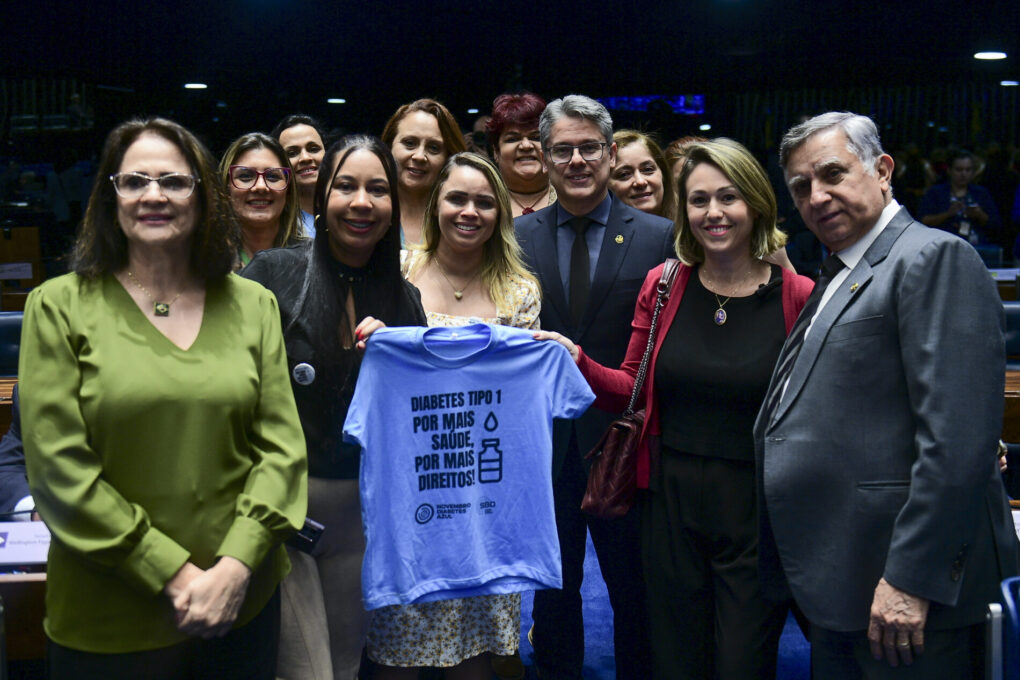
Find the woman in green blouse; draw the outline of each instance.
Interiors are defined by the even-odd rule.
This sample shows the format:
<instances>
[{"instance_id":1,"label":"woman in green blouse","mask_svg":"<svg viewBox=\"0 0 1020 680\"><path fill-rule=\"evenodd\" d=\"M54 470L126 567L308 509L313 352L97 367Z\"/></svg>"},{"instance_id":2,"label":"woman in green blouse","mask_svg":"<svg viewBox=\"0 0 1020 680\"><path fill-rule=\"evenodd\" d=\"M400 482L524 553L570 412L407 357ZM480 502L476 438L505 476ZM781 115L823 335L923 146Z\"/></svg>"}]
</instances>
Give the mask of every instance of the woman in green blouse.
<instances>
[{"instance_id":1,"label":"woman in green blouse","mask_svg":"<svg viewBox=\"0 0 1020 680\"><path fill-rule=\"evenodd\" d=\"M278 584L290 567L281 543L301 524L306 512L306 463L303 437L289 383L277 307L272 295L259 286L230 273L237 246L237 228L210 155L191 133L169 120L151 119L125 122L109 135L75 250L72 273L44 283L31 294L26 307L19 368L23 428L30 487L40 513L51 530L45 621L50 678L273 678L279 621Z\"/></svg>"}]
</instances>

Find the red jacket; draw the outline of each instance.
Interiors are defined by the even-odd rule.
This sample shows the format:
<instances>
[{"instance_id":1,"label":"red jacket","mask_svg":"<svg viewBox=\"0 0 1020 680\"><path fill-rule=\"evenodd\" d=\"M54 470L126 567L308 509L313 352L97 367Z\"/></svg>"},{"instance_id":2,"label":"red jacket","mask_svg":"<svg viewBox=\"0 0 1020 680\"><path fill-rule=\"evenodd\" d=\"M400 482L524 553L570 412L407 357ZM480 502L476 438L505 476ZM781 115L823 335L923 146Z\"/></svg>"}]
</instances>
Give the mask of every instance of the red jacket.
<instances>
[{"instance_id":1,"label":"red jacket","mask_svg":"<svg viewBox=\"0 0 1020 680\"><path fill-rule=\"evenodd\" d=\"M656 290L664 265L660 265L649 272L637 299L630 340L625 358L619 369L605 367L591 359L581 349L578 366L596 395L594 406L607 411L622 412L628 405L634 382L647 342L651 319L657 297ZM681 264L671 293L660 314L657 333L644 386L636 408L646 405L646 415L639 448L637 482L639 488L648 488L650 469L649 437L661 435L657 400L653 398L656 360L665 336L673 321L692 271L691 267ZM788 334L814 286L814 280L783 269L782 302L786 330Z\"/></svg>"}]
</instances>

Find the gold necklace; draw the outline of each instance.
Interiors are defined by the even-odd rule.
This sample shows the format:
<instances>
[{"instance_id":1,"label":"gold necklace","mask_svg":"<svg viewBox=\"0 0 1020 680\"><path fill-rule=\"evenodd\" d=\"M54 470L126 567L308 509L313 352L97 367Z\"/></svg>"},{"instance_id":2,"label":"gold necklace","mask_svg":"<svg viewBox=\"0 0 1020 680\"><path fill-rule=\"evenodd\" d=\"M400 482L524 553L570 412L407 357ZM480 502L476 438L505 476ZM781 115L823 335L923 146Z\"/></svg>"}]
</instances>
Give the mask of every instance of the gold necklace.
<instances>
[{"instance_id":1,"label":"gold necklace","mask_svg":"<svg viewBox=\"0 0 1020 680\"><path fill-rule=\"evenodd\" d=\"M720 326L725 324L728 318L728 313L724 310L724 306L735 296L732 295L721 301L718 294L714 290L710 289L717 302L717 308L713 315L713 320L716 325ZM754 265L737 285L737 290L748 280L753 272ZM715 286L715 282L704 274L704 270L702 267L701 272L704 277L710 285Z\"/></svg>"},{"instance_id":2,"label":"gold necklace","mask_svg":"<svg viewBox=\"0 0 1020 680\"><path fill-rule=\"evenodd\" d=\"M183 289L168 302L163 302L157 301L153 295L140 283L130 270L126 271L128 277L150 300L153 304L153 312L155 316L162 317L169 317L171 306L183 293Z\"/></svg>"},{"instance_id":3,"label":"gold necklace","mask_svg":"<svg viewBox=\"0 0 1020 680\"><path fill-rule=\"evenodd\" d=\"M447 275L444 268L440 262L438 256L433 258L441 274L453 290L455 298L458 301L462 300L464 293L467 289L474 281L478 277L480 270L476 272L466 284L459 290L456 287Z\"/></svg>"}]
</instances>

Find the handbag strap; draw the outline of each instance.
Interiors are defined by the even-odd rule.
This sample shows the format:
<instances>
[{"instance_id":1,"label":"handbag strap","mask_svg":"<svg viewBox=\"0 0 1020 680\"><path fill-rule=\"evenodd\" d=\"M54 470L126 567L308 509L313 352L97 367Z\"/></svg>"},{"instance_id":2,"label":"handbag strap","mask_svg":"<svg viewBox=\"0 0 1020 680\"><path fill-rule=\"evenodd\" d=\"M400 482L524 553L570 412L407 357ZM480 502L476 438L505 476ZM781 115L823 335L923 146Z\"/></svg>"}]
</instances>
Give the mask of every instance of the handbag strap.
<instances>
[{"instance_id":1,"label":"handbag strap","mask_svg":"<svg viewBox=\"0 0 1020 680\"><path fill-rule=\"evenodd\" d=\"M661 309L668 300L679 269L679 261L674 258L670 258L665 261L662 273L656 289L657 295L649 330L648 339L641 362L638 369L629 403L624 413L626 415L632 414L645 380L650 359L654 346L659 316Z\"/></svg>"}]
</instances>

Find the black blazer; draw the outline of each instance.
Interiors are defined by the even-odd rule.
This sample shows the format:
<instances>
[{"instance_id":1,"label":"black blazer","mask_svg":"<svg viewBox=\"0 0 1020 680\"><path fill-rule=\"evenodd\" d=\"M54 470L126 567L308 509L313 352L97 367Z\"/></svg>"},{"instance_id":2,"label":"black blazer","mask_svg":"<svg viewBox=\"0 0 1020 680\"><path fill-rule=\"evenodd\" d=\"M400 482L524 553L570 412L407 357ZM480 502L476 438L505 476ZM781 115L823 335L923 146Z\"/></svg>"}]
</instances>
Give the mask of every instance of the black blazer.
<instances>
[{"instance_id":1,"label":"black blazer","mask_svg":"<svg viewBox=\"0 0 1020 680\"><path fill-rule=\"evenodd\" d=\"M638 294L648 271L674 255L673 223L667 219L641 212L612 197L612 204L585 311L577 327L571 322L568 301L563 289L557 259L556 204L516 219L515 228L527 265L538 277L542 290L541 329L561 333L583 347L587 355L601 364L615 368L623 362L630 336L630 327ZM619 415L591 407L575 421L557 421L554 426L553 476L557 476L568 448L571 434L576 433L579 451L583 456L593 447L611 422Z\"/></svg>"},{"instance_id":2,"label":"black blazer","mask_svg":"<svg viewBox=\"0 0 1020 680\"><path fill-rule=\"evenodd\" d=\"M24 449L20 429L20 412L18 388L15 384L12 396L12 419L10 428L0 441L0 513L8 513L13 511L17 503L23 498L30 495L27 479Z\"/></svg>"}]
</instances>

